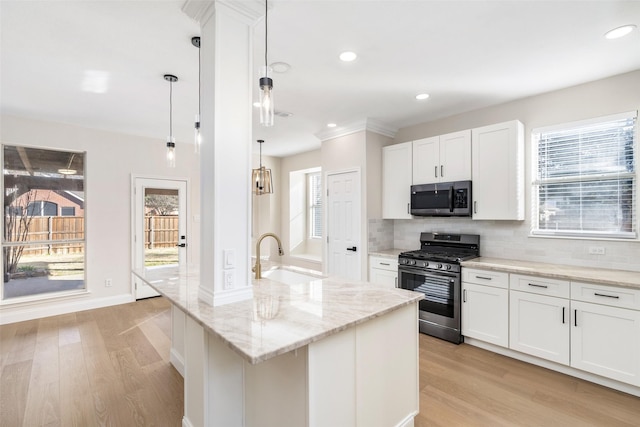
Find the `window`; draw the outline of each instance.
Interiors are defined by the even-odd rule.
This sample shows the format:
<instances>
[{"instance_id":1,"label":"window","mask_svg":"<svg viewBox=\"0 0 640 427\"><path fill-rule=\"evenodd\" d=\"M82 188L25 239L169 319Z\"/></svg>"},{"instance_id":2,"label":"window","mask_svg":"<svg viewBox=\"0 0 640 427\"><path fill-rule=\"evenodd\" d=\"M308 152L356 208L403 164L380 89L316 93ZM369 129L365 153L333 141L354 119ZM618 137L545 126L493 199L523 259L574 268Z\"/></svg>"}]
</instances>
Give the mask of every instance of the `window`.
<instances>
[{"instance_id":1,"label":"window","mask_svg":"<svg viewBox=\"0 0 640 427\"><path fill-rule=\"evenodd\" d=\"M322 187L321 172L308 174L309 192L308 190L309 210L309 238L322 238Z\"/></svg>"},{"instance_id":2,"label":"window","mask_svg":"<svg viewBox=\"0 0 640 427\"><path fill-rule=\"evenodd\" d=\"M61 211L60 215L63 216L75 216L75 207L61 207Z\"/></svg>"},{"instance_id":3,"label":"window","mask_svg":"<svg viewBox=\"0 0 640 427\"><path fill-rule=\"evenodd\" d=\"M637 178L635 166L637 130L637 113L633 112L592 120L533 130L533 169L536 174L533 180L533 235L588 237L631 239L637 238Z\"/></svg>"},{"instance_id":4,"label":"window","mask_svg":"<svg viewBox=\"0 0 640 427\"><path fill-rule=\"evenodd\" d=\"M3 177L4 209L4 225L1 245L4 281L1 290L2 300L26 297L36 297L55 292L85 290L84 164L85 154L81 153L4 145L3 149L4 165ZM70 207L63 207L58 216L58 206L62 204L76 204Z\"/></svg>"}]
</instances>

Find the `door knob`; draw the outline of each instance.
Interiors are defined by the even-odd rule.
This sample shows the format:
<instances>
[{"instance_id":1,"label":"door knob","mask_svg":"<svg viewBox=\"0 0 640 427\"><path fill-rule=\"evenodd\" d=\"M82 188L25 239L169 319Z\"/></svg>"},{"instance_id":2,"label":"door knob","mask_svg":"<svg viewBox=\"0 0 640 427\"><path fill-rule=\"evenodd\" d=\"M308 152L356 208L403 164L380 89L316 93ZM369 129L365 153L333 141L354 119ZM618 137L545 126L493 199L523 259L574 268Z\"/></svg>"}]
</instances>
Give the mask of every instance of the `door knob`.
<instances>
[{"instance_id":1,"label":"door knob","mask_svg":"<svg viewBox=\"0 0 640 427\"><path fill-rule=\"evenodd\" d=\"M355 246L354 246L350 248L347 248L348 251L351 251L356 252L357 251L357 247Z\"/></svg>"}]
</instances>

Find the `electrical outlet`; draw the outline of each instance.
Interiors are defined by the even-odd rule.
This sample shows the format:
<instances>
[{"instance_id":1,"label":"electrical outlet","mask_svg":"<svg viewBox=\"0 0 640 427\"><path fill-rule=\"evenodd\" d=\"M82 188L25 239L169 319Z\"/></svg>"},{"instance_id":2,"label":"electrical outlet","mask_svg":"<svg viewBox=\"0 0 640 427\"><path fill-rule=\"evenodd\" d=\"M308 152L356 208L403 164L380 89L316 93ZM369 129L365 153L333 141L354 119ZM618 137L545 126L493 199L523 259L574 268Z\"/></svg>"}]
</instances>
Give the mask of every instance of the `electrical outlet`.
<instances>
[{"instance_id":1,"label":"electrical outlet","mask_svg":"<svg viewBox=\"0 0 640 427\"><path fill-rule=\"evenodd\" d=\"M234 270L225 270L224 273L224 280L223 287L225 290L229 289L233 289L234 285Z\"/></svg>"},{"instance_id":2,"label":"electrical outlet","mask_svg":"<svg viewBox=\"0 0 640 427\"><path fill-rule=\"evenodd\" d=\"M588 249L588 253L594 255L604 255L605 253L606 252L604 247L600 246L590 246Z\"/></svg>"},{"instance_id":3,"label":"electrical outlet","mask_svg":"<svg viewBox=\"0 0 640 427\"><path fill-rule=\"evenodd\" d=\"M108 278L110 279L105 279L105 287L112 287L112 279Z\"/></svg>"}]
</instances>

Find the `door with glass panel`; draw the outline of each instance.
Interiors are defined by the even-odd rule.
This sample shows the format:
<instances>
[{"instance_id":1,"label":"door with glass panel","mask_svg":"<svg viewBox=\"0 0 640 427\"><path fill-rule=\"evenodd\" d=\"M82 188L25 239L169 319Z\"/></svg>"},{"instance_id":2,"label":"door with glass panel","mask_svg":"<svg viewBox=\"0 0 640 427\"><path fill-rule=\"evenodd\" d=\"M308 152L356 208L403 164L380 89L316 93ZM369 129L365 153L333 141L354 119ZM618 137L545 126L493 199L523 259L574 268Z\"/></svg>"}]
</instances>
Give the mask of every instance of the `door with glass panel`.
<instances>
[{"instance_id":1,"label":"door with glass panel","mask_svg":"<svg viewBox=\"0 0 640 427\"><path fill-rule=\"evenodd\" d=\"M133 263L134 269L140 270L174 268L185 264L187 243L186 234L186 181L135 177L133 181L133 219L134 223L133 232ZM155 290L144 283L134 275L132 277L136 299L146 298L160 295Z\"/></svg>"},{"instance_id":2,"label":"door with glass panel","mask_svg":"<svg viewBox=\"0 0 640 427\"><path fill-rule=\"evenodd\" d=\"M4 168L3 173L4 213L2 236L2 252L3 284L1 293L3 300L37 299L46 297L54 294L84 292L86 288L85 271L85 193L84 189L85 153L8 145L3 145L2 150Z\"/></svg>"}]
</instances>

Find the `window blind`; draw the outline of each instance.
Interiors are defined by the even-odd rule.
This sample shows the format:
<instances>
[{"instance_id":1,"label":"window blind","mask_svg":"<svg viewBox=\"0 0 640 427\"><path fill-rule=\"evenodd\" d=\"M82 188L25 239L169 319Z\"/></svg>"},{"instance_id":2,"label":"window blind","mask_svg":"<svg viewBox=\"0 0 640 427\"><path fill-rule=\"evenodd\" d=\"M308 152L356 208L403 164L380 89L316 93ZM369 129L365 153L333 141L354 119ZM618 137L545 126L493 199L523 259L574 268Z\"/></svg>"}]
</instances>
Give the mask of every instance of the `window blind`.
<instances>
[{"instance_id":1,"label":"window blind","mask_svg":"<svg viewBox=\"0 0 640 427\"><path fill-rule=\"evenodd\" d=\"M544 235L623 238L637 239L636 177L635 160L637 116L635 112L587 122L576 123L545 130L534 131L533 140L537 174L533 181L534 222L532 234Z\"/></svg>"}]
</instances>

